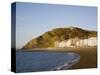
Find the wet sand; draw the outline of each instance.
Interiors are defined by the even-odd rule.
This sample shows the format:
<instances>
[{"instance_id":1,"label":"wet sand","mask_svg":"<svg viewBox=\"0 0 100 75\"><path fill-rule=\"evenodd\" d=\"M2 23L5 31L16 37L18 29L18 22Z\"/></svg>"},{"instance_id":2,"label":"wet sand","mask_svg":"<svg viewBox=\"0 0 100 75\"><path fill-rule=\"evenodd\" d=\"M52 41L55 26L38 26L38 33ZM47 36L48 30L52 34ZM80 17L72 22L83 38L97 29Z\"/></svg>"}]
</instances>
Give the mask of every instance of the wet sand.
<instances>
[{"instance_id":1,"label":"wet sand","mask_svg":"<svg viewBox=\"0 0 100 75\"><path fill-rule=\"evenodd\" d=\"M78 48L73 51L74 52L79 53L81 57L80 62L72 66L71 69L77 69L90 68L96 68L97 66L97 47L90 47L86 48Z\"/></svg>"}]
</instances>

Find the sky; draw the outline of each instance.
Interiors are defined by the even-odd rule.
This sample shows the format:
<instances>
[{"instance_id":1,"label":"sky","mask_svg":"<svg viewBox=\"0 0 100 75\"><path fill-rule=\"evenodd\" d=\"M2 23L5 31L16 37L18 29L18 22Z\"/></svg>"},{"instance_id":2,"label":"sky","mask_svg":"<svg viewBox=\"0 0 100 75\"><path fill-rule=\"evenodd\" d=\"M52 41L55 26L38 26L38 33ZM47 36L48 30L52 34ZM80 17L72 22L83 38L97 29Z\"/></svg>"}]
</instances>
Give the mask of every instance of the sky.
<instances>
[{"instance_id":1,"label":"sky","mask_svg":"<svg viewBox=\"0 0 100 75\"><path fill-rule=\"evenodd\" d=\"M51 30L55 28L63 27L67 27L71 26L78 27L85 29L92 30L97 30L97 9L96 7L82 6L63 5L46 4L34 3L22 3L18 2L17 4L16 2L16 46L18 49L23 47L25 44L34 38L39 37L37 36L41 35L45 32L49 30Z\"/></svg>"}]
</instances>

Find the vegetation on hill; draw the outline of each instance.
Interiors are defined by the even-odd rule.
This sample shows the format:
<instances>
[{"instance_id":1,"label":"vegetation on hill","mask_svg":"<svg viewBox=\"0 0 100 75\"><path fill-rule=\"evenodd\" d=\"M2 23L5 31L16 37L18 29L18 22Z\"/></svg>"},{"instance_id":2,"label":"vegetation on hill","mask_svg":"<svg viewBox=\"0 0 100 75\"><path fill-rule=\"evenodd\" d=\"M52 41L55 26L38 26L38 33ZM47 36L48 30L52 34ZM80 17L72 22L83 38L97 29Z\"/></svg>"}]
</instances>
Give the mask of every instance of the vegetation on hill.
<instances>
[{"instance_id":1,"label":"vegetation on hill","mask_svg":"<svg viewBox=\"0 0 100 75\"><path fill-rule=\"evenodd\" d=\"M22 49L26 49L39 48L43 48L54 47L55 40L56 41L61 41L68 40L68 39L77 37L81 39L85 39L90 37L94 37L97 36L97 32L96 31L92 31L86 30L79 28L75 27L71 27L69 28L56 28L50 31L46 32L45 33L41 35L36 38L35 38L30 41L24 46L23 47Z\"/></svg>"}]
</instances>

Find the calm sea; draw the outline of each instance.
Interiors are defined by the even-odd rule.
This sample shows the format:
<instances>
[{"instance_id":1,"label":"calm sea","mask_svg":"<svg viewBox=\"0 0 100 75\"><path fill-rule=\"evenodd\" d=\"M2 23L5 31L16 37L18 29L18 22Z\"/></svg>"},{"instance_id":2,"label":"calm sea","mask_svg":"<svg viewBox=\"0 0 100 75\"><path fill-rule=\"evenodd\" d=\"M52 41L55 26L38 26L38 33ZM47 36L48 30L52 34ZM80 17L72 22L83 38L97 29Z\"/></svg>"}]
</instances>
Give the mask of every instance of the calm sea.
<instances>
[{"instance_id":1,"label":"calm sea","mask_svg":"<svg viewBox=\"0 0 100 75\"><path fill-rule=\"evenodd\" d=\"M16 72L29 72L44 71L48 71L52 70L50 71L55 70L68 69L74 64L75 64L79 61L80 57L79 54L74 53L70 52L66 53L68 52L31 52L33 51L29 52L24 51L20 50L17 50L16 53Z\"/></svg>"}]
</instances>

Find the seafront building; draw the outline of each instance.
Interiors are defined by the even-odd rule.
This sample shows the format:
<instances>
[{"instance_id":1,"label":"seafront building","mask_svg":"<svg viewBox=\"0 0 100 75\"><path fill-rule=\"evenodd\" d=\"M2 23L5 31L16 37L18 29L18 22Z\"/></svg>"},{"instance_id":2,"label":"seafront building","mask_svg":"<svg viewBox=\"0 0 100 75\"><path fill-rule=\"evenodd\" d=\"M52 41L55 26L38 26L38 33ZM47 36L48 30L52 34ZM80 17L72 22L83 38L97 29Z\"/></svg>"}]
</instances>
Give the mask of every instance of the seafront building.
<instances>
[{"instance_id":1,"label":"seafront building","mask_svg":"<svg viewBox=\"0 0 100 75\"><path fill-rule=\"evenodd\" d=\"M97 37L91 37L86 39L72 38L67 40L61 41L56 41L55 43L55 47L78 47L91 46L97 46Z\"/></svg>"}]
</instances>

